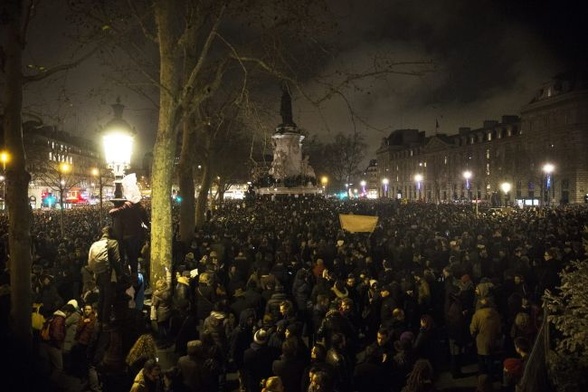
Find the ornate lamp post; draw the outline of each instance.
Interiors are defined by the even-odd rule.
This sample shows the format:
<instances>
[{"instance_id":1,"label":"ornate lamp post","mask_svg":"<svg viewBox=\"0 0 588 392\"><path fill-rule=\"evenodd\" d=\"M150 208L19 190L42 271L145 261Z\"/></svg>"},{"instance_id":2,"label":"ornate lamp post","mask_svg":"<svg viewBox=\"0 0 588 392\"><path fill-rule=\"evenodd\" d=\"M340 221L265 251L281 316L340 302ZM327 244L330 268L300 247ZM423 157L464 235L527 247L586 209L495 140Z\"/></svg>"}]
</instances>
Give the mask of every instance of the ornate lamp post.
<instances>
[{"instance_id":1,"label":"ornate lamp post","mask_svg":"<svg viewBox=\"0 0 588 392\"><path fill-rule=\"evenodd\" d=\"M102 131L102 138L105 157L107 167L113 171L114 177L114 187L115 185L114 198L110 200L117 206L122 204L125 200L122 193L122 186L121 182L126 170L130 165L135 131L122 117L125 106L120 103L120 98L117 98L117 102L112 105L114 113L114 118L108 122Z\"/></svg>"},{"instance_id":2,"label":"ornate lamp post","mask_svg":"<svg viewBox=\"0 0 588 392\"><path fill-rule=\"evenodd\" d=\"M555 190L553 182L552 174L555 168L553 164L547 162L542 169L545 175L545 189L543 197L544 198L543 202L546 206L550 205L550 189L553 189L553 198L555 198Z\"/></svg>"},{"instance_id":3,"label":"ornate lamp post","mask_svg":"<svg viewBox=\"0 0 588 392\"><path fill-rule=\"evenodd\" d=\"M122 179L126 170L130 165L135 132L132 128L122 117L124 106L120 102L120 98L117 98L117 102L112 105L114 113L114 118L108 122L102 130L102 138L105 158L107 167L113 171L115 191L114 196L111 200L115 207L121 206L126 200L123 196L122 189ZM105 366L114 372L123 372L125 366L123 353L122 334L121 329L117 326L112 326L108 332L110 335L110 342L107 348L103 359ZM114 311L118 319L123 319L122 314L116 314L119 312L124 313L125 309L120 307L115 304ZM116 220L112 226L117 227Z\"/></svg>"},{"instance_id":4,"label":"ornate lamp post","mask_svg":"<svg viewBox=\"0 0 588 392\"><path fill-rule=\"evenodd\" d=\"M414 177L415 182L416 182L418 194L418 199L420 202L421 198L421 187L423 179L423 175L421 174L416 174Z\"/></svg>"}]
</instances>

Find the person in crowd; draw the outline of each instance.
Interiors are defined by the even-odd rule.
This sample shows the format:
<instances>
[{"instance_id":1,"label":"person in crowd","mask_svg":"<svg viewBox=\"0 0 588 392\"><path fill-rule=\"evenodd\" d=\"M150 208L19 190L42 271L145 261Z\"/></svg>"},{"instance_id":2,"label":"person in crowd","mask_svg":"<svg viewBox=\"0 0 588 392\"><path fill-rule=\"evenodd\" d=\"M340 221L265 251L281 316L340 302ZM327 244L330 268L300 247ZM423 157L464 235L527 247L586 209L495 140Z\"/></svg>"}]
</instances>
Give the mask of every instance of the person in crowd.
<instances>
[{"instance_id":1,"label":"person in crowd","mask_svg":"<svg viewBox=\"0 0 588 392\"><path fill-rule=\"evenodd\" d=\"M161 279L156 283L155 290L152 295L151 306L154 310L151 311L155 318L151 320L155 321L157 328L157 335L160 345L165 346L171 344L172 340L170 334L173 300L172 293L166 280Z\"/></svg>"},{"instance_id":2,"label":"person in crowd","mask_svg":"<svg viewBox=\"0 0 588 392\"><path fill-rule=\"evenodd\" d=\"M429 361L425 359L420 359L416 361L412 370L409 374L405 387L400 392L435 392L437 390L434 384L434 373L433 368Z\"/></svg>"},{"instance_id":3,"label":"person in crowd","mask_svg":"<svg viewBox=\"0 0 588 392\"><path fill-rule=\"evenodd\" d=\"M282 380L285 392L296 392L300 391L300 380L302 379L307 363L306 358L302 358L299 354L300 350L299 345L299 341L296 337L292 336L283 341L280 359L275 360L272 365L272 372Z\"/></svg>"},{"instance_id":4,"label":"person in crowd","mask_svg":"<svg viewBox=\"0 0 588 392\"><path fill-rule=\"evenodd\" d=\"M108 256L107 261L105 265L100 265L98 270L92 271L94 272L99 293L97 314L101 329L109 327L114 316L113 309L116 293L116 283L117 277L122 277L122 268L120 252L118 243L114 237L114 233L111 226L106 226L101 229L102 234L101 239L95 242L106 240ZM90 259L98 256L90 250L88 264L91 265L95 263Z\"/></svg>"},{"instance_id":5,"label":"person in crowd","mask_svg":"<svg viewBox=\"0 0 588 392\"><path fill-rule=\"evenodd\" d=\"M109 214L112 218L113 226L113 236L118 240L121 251L121 257L125 263L129 268L133 285L137 285L138 261L146 238L146 234L149 229L149 218L146 210L142 203L142 197L137 182L135 173L131 173L122 178L122 187L123 195L126 200L122 205L115 207L109 210Z\"/></svg>"},{"instance_id":6,"label":"person in crowd","mask_svg":"<svg viewBox=\"0 0 588 392\"><path fill-rule=\"evenodd\" d=\"M352 380L354 361L349 355L346 346L347 343L345 334L338 332L331 335L331 342L329 350L327 352L326 362L333 367L336 377L336 385L340 391L350 391L352 386Z\"/></svg>"},{"instance_id":7,"label":"person in crowd","mask_svg":"<svg viewBox=\"0 0 588 392\"><path fill-rule=\"evenodd\" d=\"M64 368L63 361L63 347L66 335L66 321L68 305L64 305L61 309L56 310L45 322L44 331L41 332L41 348L47 357L51 368L51 373L52 377L56 377L63 372Z\"/></svg>"},{"instance_id":8,"label":"person in crowd","mask_svg":"<svg viewBox=\"0 0 588 392\"><path fill-rule=\"evenodd\" d=\"M161 378L161 367L155 359L148 359L145 363L134 379L130 392L158 392L163 390L163 382Z\"/></svg>"},{"instance_id":9,"label":"person in crowd","mask_svg":"<svg viewBox=\"0 0 588 392\"><path fill-rule=\"evenodd\" d=\"M479 308L474 314L470 326L470 333L475 338L477 353L479 361L479 372L482 374L488 374L491 378L495 376L495 371L494 367L495 355L498 349L498 344L501 337L501 319L500 315L488 299L484 297L479 300Z\"/></svg>"},{"instance_id":10,"label":"person in crowd","mask_svg":"<svg viewBox=\"0 0 588 392\"><path fill-rule=\"evenodd\" d=\"M266 346L269 339L268 332L264 329L258 329L254 335L254 340L249 347L243 354L243 377L247 392L259 392L261 381L273 375L272 370L273 361L278 358L278 353Z\"/></svg>"},{"instance_id":11,"label":"person in crowd","mask_svg":"<svg viewBox=\"0 0 588 392\"><path fill-rule=\"evenodd\" d=\"M381 351L376 349L374 346L367 346L364 353L364 358L355 367L353 373L353 390L359 392L383 391L387 389L386 368L384 364L385 359Z\"/></svg>"},{"instance_id":12,"label":"person in crowd","mask_svg":"<svg viewBox=\"0 0 588 392\"><path fill-rule=\"evenodd\" d=\"M533 344L526 338L521 336L514 339L515 350L519 357L520 358L506 358L503 362L503 382L502 384L504 392L514 392L516 387L520 382L523 376L530 352Z\"/></svg>"},{"instance_id":13,"label":"person in crowd","mask_svg":"<svg viewBox=\"0 0 588 392\"><path fill-rule=\"evenodd\" d=\"M261 391L262 392L285 392L286 390L282 381L280 377L278 376L272 376L265 380L264 383L263 387Z\"/></svg>"},{"instance_id":14,"label":"person in crowd","mask_svg":"<svg viewBox=\"0 0 588 392\"><path fill-rule=\"evenodd\" d=\"M81 316L77 308L77 300L72 300L62 307L66 315L65 323L65 327L66 331L63 346L63 356L64 368L68 370L71 368L72 360L71 355L71 351L75 342L75 338L78 325Z\"/></svg>"},{"instance_id":15,"label":"person in crowd","mask_svg":"<svg viewBox=\"0 0 588 392\"><path fill-rule=\"evenodd\" d=\"M78 322L74 338L74 343L71 352L71 373L80 378L84 378L88 372L90 363L89 360L89 346L94 343L96 337L97 321L97 317L93 307L91 304L85 304Z\"/></svg>"},{"instance_id":16,"label":"person in crowd","mask_svg":"<svg viewBox=\"0 0 588 392\"><path fill-rule=\"evenodd\" d=\"M204 346L200 340L192 340L187 343L187 355L181 356L176 363L179 369L183 385L190 391L214 391L218 386L218 379L216 379L216 372L210 366L210 362Z\"/></svg>"},{"instance_id":17,"label":"person in crowd","mask_svg":"<svg viewBox=\"0 0 588 392\"><path fill-rule=\"evenodd\" d=\"M154 338L151 333L142 333L136 340L126 356L125 361L127 368L127 374L132 379L139 373L147 361L152 360L157 361L157 346Z\"/></svg>"}]
</instances>

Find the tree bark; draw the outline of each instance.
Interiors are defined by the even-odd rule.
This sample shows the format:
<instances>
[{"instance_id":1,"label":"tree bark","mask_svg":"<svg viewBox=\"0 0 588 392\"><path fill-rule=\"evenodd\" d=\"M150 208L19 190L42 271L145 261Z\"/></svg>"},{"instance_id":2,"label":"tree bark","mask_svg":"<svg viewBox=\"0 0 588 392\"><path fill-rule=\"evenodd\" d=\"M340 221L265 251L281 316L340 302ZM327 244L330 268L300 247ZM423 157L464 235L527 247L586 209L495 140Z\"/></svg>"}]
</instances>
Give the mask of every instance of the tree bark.
<instances>
[{"instance_id":1,"label":"tree bark","mask_svg":"<svg viewBox=\"0 0 588 392\"><path fill-rule=\"evenodd\" d=\"M151 256L151 266L150 281L154 284L160 279L166 279L166 269L171 271L172 255L172 223L171 190L175 158L177 129L181 115L181 108L178 102L178 97L181 90L179 81L181 61L177 56L175 49L176 42L174 22L176 16L174 10L173 2L166 0L159 0L154 3L155 18L158 36L160 60L160 101L158 129L153 154L152 193Z\"/></svg>"},{"instance_id":2,"label":"tree bark","mask_svg":"<svg viewBox=\"0 0 588 392\"><path fill-rule=\"evenodd\" d=\"M11 294L11 326L16 338L24 344L26 349L32 348L31 312L32 302L31 277L32 258L31 253L31 234L32 219L28 197L28 186L30 179L30 174L26 171L21 118L23 91L22 56L25 39L22 35L23 5L21 1L15 0L10 0L3 3L0 12L3 16L1 25L3 38L5 83L4 96L5 103L3 124L5 145L11 157L10 161L7 165L7 180L6 194L9 222L9 259Z\"/></svg>"}]
</instances>

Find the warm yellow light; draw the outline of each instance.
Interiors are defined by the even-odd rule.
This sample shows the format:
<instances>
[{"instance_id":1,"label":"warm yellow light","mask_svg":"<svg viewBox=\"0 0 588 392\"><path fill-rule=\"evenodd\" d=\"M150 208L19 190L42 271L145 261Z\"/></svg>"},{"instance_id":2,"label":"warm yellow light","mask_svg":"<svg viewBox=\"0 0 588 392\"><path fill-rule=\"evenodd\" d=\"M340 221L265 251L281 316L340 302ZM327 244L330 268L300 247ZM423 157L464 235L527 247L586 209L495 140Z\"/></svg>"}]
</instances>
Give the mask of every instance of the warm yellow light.
<instances>
[{"instance_id":1,"label":"warm yellow light","mask_svg":"<svg viewBox=\"0 0 588 392\"><path fill-rule=\"evenodd\" d=\"M1 161L4 165L10 161L10 155L8 152L4 151L3 151L1 152L0 153L0 163Z\"/></svg>"},{"instance_id":2,"label":"warm yellow light","mask_svg":"<svg viewBox=\"0 0 588 392\"><path fill-rule=\"evenodd\" d=\"M133 136L127 132L115 130L109 130L109 132L103 136L103 145L105 153L106 163L110 165L118 165L129 166L130 164L133 145Z\"/></svg>"},{"instance_id":3,"label":"warm yellow light","mask_svg":"<svg viewBox=\"0 0 588 392\"><path fill-rule=\"evenodd\" d=\"M501 184L501 190L506 194L510 192L511 188L511 184L507 182L505 182Z\"/></svg>"},{"instance_id":4,"label":"warm yellow light","mask_svg":"<svg viewBox=\"0 0 588 392\"><path fill-rule=\"evenodd\" d=\"M61 162L63 163L60 163L59 168L60 173L65 174L67 174L71 169L71 165L65 162Z\"/></svg>"},{"instance_id":5,"label":"warm yellow light","mask_svg":"<svg viewBox=\"0 0 588 392\"><path fill-rule=\"evenodd\" d=\"M328 182L328 177L324 176L321 179L321 183L324 187Z\"/></svg>"},{"instance_id":6,"label":"warm yellow light","mask_svg":"<svg viewBox=\"0 0 588 392\"><path fill-rule=\"evenodd\" d=\"M469 180L472 176L472 172L470 171L464 171L463 176L466 180Z\"/></svg>"},{"instance_id":7,"label":"warm yellow light","mask_svg":"<svg viewBox=\"0 0 588 392\"><path fill-rule=\"evenodd\" d=\"M98 168L92 168L91 173L94 176L98 176L99 174L100 173Z\"/></svg>"},{"instance_id":8,"label":"warm yellow light","mask_svg":"<svg viewBox=\"0 0 588 392\"><path fill-rule=\"evenodd\" d=\"M546 163L543 167L543 171L547 174L551 174L554 170L554 165L550 163Z\"/></svg>"},{"instance_id":9,"label":"warm yellow light","mask_svg":"<svg viewBox=\"0 0 588 392\"><path fill-rule=\"evenodd\" d=\"M415 181L419 183L423 180L423 175L421 174L416 174L414 177Z\"/></svg>"},{"instance_id":10,"label":"warm yellow light","mask_svg":"<svg viewBox=\"0 0 588 392\"><path fill-rule=\"evenodd\" d=\"M385 178L382 179L382 184L384 185L388 185L389 183L389 179Z\"/></svg>"}]
</instances>

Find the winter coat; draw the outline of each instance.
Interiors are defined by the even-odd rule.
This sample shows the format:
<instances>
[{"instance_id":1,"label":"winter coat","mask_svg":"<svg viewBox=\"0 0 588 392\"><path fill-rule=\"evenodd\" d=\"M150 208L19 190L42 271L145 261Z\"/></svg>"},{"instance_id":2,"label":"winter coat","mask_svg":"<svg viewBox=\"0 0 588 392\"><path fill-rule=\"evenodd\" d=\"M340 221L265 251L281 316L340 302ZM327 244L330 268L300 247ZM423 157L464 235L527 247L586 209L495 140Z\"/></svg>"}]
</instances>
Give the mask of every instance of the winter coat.
<instances>
[{"instance_id":1,"label":"winter coat","mask_svg":"<svg viewBox=\"0 0 588 392\"><path fill-rule=\"evenodd\" d=\"M65 324L66 332L63 347L63 351L66 353L70 351L75 342L75 338L78 324L81 316L78 312L72 312L65 320Z\"/></svg>"},{"instance_id":2,"label":"winter coat","mask_svg":"<svg viewBox=\"0 0 588 392\"><path fill-rule=\"evenodd\" d=\"M272 370L273 361L277 358L277 352L266 345L259 345L254 342L250 346L244 353L243 358L244 377L248 392L256 392L260 391L260 383L262 379L266 379L273 375Z\"/></svg>"},{"instance_id":3,"label":"winter coat","mask_svg":"<svg viewBox=\"0 0 588 392\"><path fill-rule=\"evenodd\" d=\"M152 306L156 308L157 322L160 323L169 320L172 314L172 295L169 289L167 287L162 289L158 289L153 292L152 299Z\"/></svg>"},{"instance_id":4,"label":"winter coat","mask_svg":"<svg viewBox=\"0 0 588 392\"><path fill-rule=\"evenodd\" d=\"M54 312L52 317L47 321L49 324L49 341L46 342L54 347L61 349L63 348L66 333L66 329L65 324L66 315L62 310L58 310Z\"/></svg>"},{"instance_id":5,"label":"winter coat","mask_svg":"<svg viewBox=\"0 0 588 392\"><path fill-rule=\"evenodd\" d=\"M478 355L492 355L496 350L498 342L501 336L501 319L499 313L492 307L486 307L479 308L474 314L470 326L470 334L475 337L477 350Z\"/></svg>"},{"instance_id":6,"label":"winter coat","mask_svg":"<svg viewBox=\"0 0 588 392\"><path fill-rule=\"evenodd\" d=\"M255 310L251 308L247 308L241 312L238 326L233 331L229 339L230 349L229 354L229 358L232 359L235 365L239 370L243 365L243 354L253 341L253 326L248 324L247 319L253 316L253 324L256 321Z\"/></svg>"},{"instance_id":7,"label":"winter coat","mask_svg":"<svg viewBox=\"0 0 588 392\"><path fill-rule=\"evenodd\" d=\"M299 358L285 358L283 357L273 362L272 369L274 375L279 376L284 386L284 392L300 392L301 381L304 376L304 371L306 367L306 363Z\"/></svg>"},{"instance_id":8,"label":"winter coat","mask_svg":"<svg viewBox=\"0 0 588 392\"><path fill-rule=\"evenodd\" d=\"M77 324L75 339L77 343L85 346L89 346L92 341L94 337L94 333L96 329L96 324L97 320L95 312L93 313L87 318L81 316L78 321L78 326Z\"/></svg>"},{"instance_id":9,"label":"winter coat","mask_svg":"<svg viewBox=\"0 0 588 392\"><path fill-rule=\"evenodd\" d=\"M141 369L135 377L133 383L131 387L130 392L158 392L163 391L162 384L158 381L154 382L146 378L143 373L143 369Z\"/></svg>"}]
</instances>

